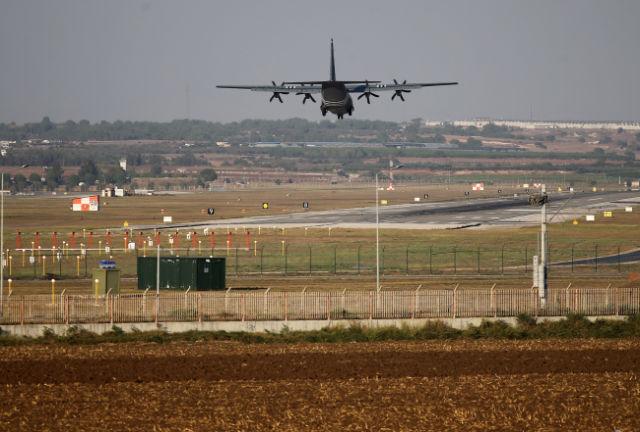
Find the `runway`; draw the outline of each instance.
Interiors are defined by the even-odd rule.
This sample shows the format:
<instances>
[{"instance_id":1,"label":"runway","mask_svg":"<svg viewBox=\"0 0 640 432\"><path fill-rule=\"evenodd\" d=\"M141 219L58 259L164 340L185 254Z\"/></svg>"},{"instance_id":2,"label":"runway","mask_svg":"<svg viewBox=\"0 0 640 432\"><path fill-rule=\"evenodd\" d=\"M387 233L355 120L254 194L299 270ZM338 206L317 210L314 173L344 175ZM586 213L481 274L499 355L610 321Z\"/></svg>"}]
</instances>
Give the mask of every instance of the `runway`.
<instances>
[{"instance_id":1,"label":"runway","mask_svg":"<svg viewBox=\"0 0 640 432\"><path fill-rule=\"evenodd\" d=\"M529 205L527 195L430 202L412 203L389 206L379 205L379 220L380 228L413 229L485 229L521 226L541 223L540 207ZM173 224L137 226L128 228L141 229L195 229L244 226L252 228L263 227L289 227L376 228L376 207L372 207L325 211L312 211L288 214ZM576 193L551 193L548 208L548 219L552 218L551 223L570 221L588 215L602 216L605 211L622 210L626 207L640 204L640 191L634 191ZM562 212L554 216L562 208Z\"/></svg>"}]
</instances>

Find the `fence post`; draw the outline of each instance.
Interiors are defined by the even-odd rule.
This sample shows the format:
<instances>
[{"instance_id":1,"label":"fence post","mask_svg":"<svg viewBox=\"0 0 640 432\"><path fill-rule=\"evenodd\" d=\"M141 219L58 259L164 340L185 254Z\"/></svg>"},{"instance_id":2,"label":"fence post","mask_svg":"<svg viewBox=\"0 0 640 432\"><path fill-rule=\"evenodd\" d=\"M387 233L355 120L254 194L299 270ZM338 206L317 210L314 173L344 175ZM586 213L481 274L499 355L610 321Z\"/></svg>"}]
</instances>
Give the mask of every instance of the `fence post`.
<instances>
[{"instance_id":1,"label":"fence post","mask_svg":"<svg viewBox=\"0 0 640 432\"><path fill-rule=\"evenodd\" d=\"M411 318L413 321L415 314L415 306L414 291L411 291Z\"/></svg>"},{"instance_id":2,"label":"fence post","mask_svg":"<svg viewBox=\"0 0 640 432\"><path fill-rule=\"evenodd\" d=\"M406 251L406 274L408 277L409 273L409 246L407 246Z\"/></svg>"},{"instance_id":3,"label":"fence post","mask_svg":"<svg viewBox=\"0 0 640 432\"><path fill-rule=\"evenodd\" d=\"M574 313L577 313L578 309L578 291L577 289L573 290L575 291L574 310Z\"/></svg>"},{"instance_id":4,"label":"fence post","mask_svg":"<svg viewBox=\"0 0 640 432\"><path fill-rule=\"evenodd\" d=\"M385 246L383 246L382 249L382 275L384 278L385 274Z\"/></svg>"},{"instance_id":5,"label":"fence post","mask_svg":"<svg viewBox=\"0 0 640 432\"><path fill-rule=\"evenodd\" d=\"M65 296L65 301L64 305L65 311L65 324L69 325L69 297L67 296Z\"/></svg>"},{"instance_id":6,"label":"fence post","mask_svg":"<svg viewBox=\"0 0 640 432\"><path fill-rule=\"evenodd\" d=\"M332 293L328 292L327 299L327 321L330 321L330 308L331 298L331 294Z\"/></svg>"},{"instance_id":7,"label":"fence post","mask_svg":"<svg viewBox=\"0 0 640 432\"><path fill-rule=\"evenodd\" d=\"M615 312L616 316L620 315L619 314L619 288L616 288L616 295Z\"/></svg>"},{"instance_id":8,"label":"fence post","mask_svg":"<svg viewBox=\"0 0 640 432\"><path fill-rule=\"evenodd\" d=\"M538 298L539 294L538 290L534 289L534 296L535 300L534 305L534 316L537 320L538 316Z\"/></svg>"},{"instance_id":9,"label":"fence post","mask_svg":"<svg viewBox=\"0 0 640 432\"><path fill-rule=\"evenodd\" d=\"M111 294L110 297L110 324L113 324L114 322L114 301L113 294Z\"/></svg>"},{"instance_id":10,"label":"fence post","mask_svg":"<svg viewBox=\"0 0 640 432\"><path fill-rule=\"evenodd\" d=\"M457 246L458 245L454 246L454 275L457 275Z\"/></svg>"},{"instance_id":11,"label":"fence post","mask_svg":"<svg viewBox=\"0 0 640 432\"><path fill-rule=\"evenodd\" d=\"M155 303L155 309L154 313L155 317L155 323L159 322L158 321L159 310L159 297L158 293L155 293L156 300Z\"/></svg>"},{"instance_id":12,"label":"fence post","mask_svg":"<svg viewBox=\"0 0 640 432\"><path fill-rule=\"evenodd\" d=\"M261 278L263 275L263 253L264 245L261 246L261 251L260 268L260 272Z\"/></svg>"},{"instance_id":13,"label":"fence post","mask_svg":"<svg viewBox=\"0 0 640 432\"><path fill-rule=\"evenodd\" d=\"M454 320L456 317L456 301L457 287L459 286L456 286L453 291L453 316L452 316Z\"/></svg>"},{"instance_id":14,"label":"fence post","mask_svg":"<svg viewBox=\"0 0 640 432\"><path fill-rule=\"evenodd\" d=\"M494 317L495 319L497 316L497 299L496 292L494 291L496 284L494 284L491 289L493 303Z\"/></svg>"},{"instance_id":15,"label":"fence post","mask_svg":"<svg viewBox=\"0 0 640 432\"><path fill-rule=\"evenodd\" d=\"M241 293L241 321L245 322L245 313L246 309L245 304L245 293Z\"/></svg>"},{"instance_id":16,"label":"fence post","mask_svg":"<svg viewBox=\"0 0 640 432\"><path fill-rule=\"evenodd\" d=\"M197 302L197 306L198 322L200 322L202 321L201 310L201 298L202 294L200 293L198 293Z\"/></svg>"},{"instance_id":17,"label":"fence post","mask_svg":"<svg viewBox=\"0 0 640 432\"><path fill-rule=\"evenodd\" d=\"M284 320L285 322L288 321L288 299L287 292L285 292L284 295Z\"/></svg>"},{"instance_id":18,"label":"fence post","mask_svg":"<svg viewBox=\"0 0 640 432\"><path fill-rule=\"evenodd\" d=\"M20 305L20 324L23 325L24 325L24 296L21 296Z\"/></svg>"}]
</instances>

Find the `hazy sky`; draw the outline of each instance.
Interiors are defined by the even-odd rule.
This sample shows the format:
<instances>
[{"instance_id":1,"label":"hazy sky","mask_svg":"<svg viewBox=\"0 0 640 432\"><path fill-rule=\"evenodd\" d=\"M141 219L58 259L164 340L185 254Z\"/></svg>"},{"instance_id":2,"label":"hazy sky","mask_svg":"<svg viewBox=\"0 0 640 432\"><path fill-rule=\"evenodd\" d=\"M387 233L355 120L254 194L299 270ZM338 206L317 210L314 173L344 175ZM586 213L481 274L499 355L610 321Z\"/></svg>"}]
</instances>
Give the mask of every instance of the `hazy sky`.
<instances>
[{"instance_id":1,"label":"hazy sky","mask_svg":"<svg viewBox=\"0 0 640 432\"><path fill-rule=\"evenodd\" d=\"M402 121L417 117L434 120L480 117L528 119L533 105L533 119L640 120L640 0L466 1L329 1L194 1L106 0L102 1L0 0L0 122L33 122L48 116L55 122L85 119L92 121L137 120L166 121L187 117L186 89L189 85L189 118L225 122L249 118L282 119L297 117L322 120L318 104L302 104L302 96L283 95L284 104L269 101L269 93L214 88L220 84L265 84L276 81L329 79L330 38L335 40L337 79L425 82L458 81L457 87L426 88L406 95L407 102L391 100L392 92L384 92L368 106L364 98L356 102L354 118Z\"/></svg>"}]
</instances>

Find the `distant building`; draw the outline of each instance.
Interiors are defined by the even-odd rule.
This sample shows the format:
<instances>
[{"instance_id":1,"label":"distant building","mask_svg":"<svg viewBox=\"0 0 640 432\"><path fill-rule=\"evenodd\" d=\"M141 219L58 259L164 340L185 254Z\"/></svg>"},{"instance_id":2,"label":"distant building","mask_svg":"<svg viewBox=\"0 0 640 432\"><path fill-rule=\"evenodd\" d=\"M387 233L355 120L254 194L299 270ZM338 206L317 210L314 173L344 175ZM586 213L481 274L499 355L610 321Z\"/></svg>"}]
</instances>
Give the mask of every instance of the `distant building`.
<instances>
[{"instance_id":1,"label":"distant building","mask_svg":"<svg viewBox=\"0 0 640 432\"><path fill-rule=\"evenodd\" d=\"M479 117L465 120L447 121L429 121L425 122L425 126L441 126L447 123L464 127L474 126L480 128L490 123L500 126L520 128L521 129L595 129L616 130L620 128L631 131L640 130L640 122L627 122L621 121L617 122L611 121L561 121L533 120L504 120L492 119L485 117Z\"/></svg>"}]
</instances>

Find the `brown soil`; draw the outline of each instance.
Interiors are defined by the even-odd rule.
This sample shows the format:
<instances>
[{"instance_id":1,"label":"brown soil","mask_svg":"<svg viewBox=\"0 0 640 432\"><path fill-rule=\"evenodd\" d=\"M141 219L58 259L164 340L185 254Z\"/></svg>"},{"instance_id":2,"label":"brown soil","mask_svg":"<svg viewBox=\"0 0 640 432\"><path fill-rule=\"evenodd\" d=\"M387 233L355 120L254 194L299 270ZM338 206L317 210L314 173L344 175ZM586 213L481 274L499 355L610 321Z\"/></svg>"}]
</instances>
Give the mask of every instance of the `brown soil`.
<instances>
[{"instance_id":1,"label":"brown soil","mask_svg":"<svg viewBox=\"0 0 640 432\"><path fill-rule=\"evenodd\" d=\"M284 431L401 430L639 430L640 386L640 341L633 339L610 341L462 341L398 342L353 344L246 345L226 342L200 343L102 345L93 347L53 346L32 346L2 349L0 383L0 430L94 431L101 430L225 431L274 430Z\"/></svg>"}]
</instances>

